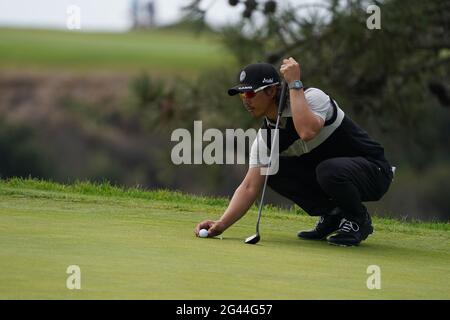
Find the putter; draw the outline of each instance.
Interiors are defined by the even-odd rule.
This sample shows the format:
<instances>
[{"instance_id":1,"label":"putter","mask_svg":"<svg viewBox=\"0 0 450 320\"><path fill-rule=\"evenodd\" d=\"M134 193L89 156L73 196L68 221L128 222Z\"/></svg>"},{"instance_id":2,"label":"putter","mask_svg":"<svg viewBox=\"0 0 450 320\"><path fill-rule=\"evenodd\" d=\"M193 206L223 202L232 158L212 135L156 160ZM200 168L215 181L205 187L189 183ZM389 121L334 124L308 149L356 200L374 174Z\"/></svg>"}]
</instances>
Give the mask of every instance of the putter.
<instances>
[{"instance_id":1,"label":"putter","mask_svg":"<svg viewBox=\"0 0 450 320\"><path fill-rule=\"evenodd\" d=\"M275 129L275 133L271 145L271 150L269 160L269 168L271 165L272 158L273 152L273 145L277 138L279 122L281 117L282 112L285 106L286 98L287 84L288 83L284 82L282 87L280 100L279 102L277 119ZM261 199L259 206L258 217L256 227L256 234L253 235L245 239L245 244L255 244L259 242L261 237L260 236L259 228L262 212L264 197L269 174L266 174L265 180L262 192Z\"/></svg>"}]
</instances>

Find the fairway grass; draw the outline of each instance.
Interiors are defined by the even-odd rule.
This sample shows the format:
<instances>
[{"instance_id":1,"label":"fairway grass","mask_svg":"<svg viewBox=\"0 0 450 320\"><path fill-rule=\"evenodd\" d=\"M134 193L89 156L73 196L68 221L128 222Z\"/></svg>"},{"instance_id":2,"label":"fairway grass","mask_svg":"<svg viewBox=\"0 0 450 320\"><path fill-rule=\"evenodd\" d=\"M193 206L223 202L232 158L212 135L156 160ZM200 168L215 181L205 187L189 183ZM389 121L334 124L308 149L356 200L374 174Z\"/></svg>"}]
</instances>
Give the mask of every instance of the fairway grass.
<instances>
[{"instance_id":1,"label":"fairway grass","mask_svg":"<svg viewBox=\"0 0 450 320\"><path fill-rule=\"evenodd\" d=\"M325 242L310 242L297 239L296 231L314 226L315 218L271 208L264 211L261 230L262 240L256 245L245 245L243 240L254 232L257 209L253 207L250 213L223 234L223 239L197 239L193 233L194 227L200 220L219 217L225 208L228 200L193 196L163 190L150 192L134 189L123 190L106 184L98 185L83 183L67 186L42 181L14 179L0 182L0 299L449 299L450 249L450 224L406 223L384 219L374 219L375 233L359 247L347 248L330 246ZM78 265L81 270L81 290L66 289L67 269L69 265ZM381 268L381 290L368 290L367 285L367 267L375 264Z\"/></svg>"},{"instance_id":2,"label":"fairway grass","mask_svg":"<svg viewBox=\"0 0 450 320\"><path fill-rule=\"evenodd\" d=\"M154 73L187 74L197 74L201 71L214 67L234 65L234 59L215 36L204 34L197 35L179 30L153 30L145 32L111 33L98 33L48 30L0 28L0 69L7 70L31 70L44 71L58 70L84 72L100 71L117 72L131 72L146 71Z\"/></svg>"}]
</instances>

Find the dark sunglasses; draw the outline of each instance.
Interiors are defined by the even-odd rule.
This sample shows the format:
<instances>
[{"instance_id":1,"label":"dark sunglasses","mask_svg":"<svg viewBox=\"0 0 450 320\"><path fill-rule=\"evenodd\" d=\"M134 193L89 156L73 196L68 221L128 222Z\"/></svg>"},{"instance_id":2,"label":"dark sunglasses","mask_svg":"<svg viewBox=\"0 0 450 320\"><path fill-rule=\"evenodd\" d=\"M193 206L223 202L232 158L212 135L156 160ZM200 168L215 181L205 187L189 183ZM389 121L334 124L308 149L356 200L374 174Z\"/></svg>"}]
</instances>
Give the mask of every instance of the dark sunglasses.
<instances>
[{"instance_id":1,"label":"dark sunglasses","mask_svg":"<svg viewBox=\"0 0 450 320\"><path fill-rule=\"evenodd\" d=\"M263 86L252 91L248 91L240 93L239 94L242 100L243 99L252 99L255 97L257 93L269 87L274 86L279 84L279 82L271 84L264 86Z\"/></svg>"}]
</instances>

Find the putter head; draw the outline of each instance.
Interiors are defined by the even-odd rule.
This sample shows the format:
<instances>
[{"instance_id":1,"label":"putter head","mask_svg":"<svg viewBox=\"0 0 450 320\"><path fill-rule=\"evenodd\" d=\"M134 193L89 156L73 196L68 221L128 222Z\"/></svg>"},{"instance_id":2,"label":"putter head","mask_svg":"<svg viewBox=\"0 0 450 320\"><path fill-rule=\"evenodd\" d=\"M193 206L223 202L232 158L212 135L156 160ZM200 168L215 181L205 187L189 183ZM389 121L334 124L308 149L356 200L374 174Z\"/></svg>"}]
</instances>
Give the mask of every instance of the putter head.
<instances>
[{"instance_id":1,"label":"putter head","mask_svg":"<svg viewBox=\"0 0 450 320\"><path fill-rule=\"evenodd\" d=\"M257 234L251 236L245 239L245 243L248 244L255 244L259 242L260 240L260 236L257 232Z\"/></svg>"}]
</instances>

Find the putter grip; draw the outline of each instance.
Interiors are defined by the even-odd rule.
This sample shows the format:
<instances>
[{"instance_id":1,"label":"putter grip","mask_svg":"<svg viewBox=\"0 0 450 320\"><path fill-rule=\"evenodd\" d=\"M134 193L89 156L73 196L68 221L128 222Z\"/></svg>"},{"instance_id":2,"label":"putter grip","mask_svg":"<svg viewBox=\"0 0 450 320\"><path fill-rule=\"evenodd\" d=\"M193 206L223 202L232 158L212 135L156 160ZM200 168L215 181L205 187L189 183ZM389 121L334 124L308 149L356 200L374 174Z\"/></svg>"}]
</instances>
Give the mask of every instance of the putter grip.
<instances>
[{"instance_id":1,"label":"putter grip","mask_svg":"<svg viewBox=\"0 0 450 320\"><path fill-rule=\"evenodd\" d=\"M282 86L280 98L278 109L278 115L281 115L286 105L287 95L287 91L288 85L286 81L284 81Z\"/></svg>"}]
</instances>

